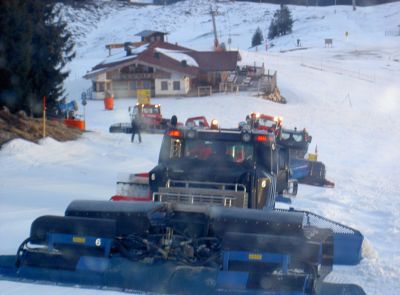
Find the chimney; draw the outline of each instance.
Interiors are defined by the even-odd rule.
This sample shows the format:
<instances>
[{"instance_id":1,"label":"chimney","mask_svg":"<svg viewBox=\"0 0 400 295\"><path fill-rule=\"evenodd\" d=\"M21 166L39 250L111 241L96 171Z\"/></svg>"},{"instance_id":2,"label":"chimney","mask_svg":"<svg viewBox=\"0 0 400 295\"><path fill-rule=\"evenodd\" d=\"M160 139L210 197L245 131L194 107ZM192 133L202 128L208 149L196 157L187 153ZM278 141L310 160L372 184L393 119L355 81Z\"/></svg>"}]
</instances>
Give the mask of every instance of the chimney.
<instances>
[{"instance_id":1,"label":"chimney","mask_svg":"<svg viewBox=\"0 0 400 295\"><path fill-rule=\"evenodd\" d=\"M181 65L184 67L188 66L187 65L187 61L185 60L181 60Z\"/></svg>"},{"instance_id":2,"label":"chimney","mask_svg":"<svg viewBox=\"0 0 400 295\"><path fill-rule=\"evenodd\" d=\"M160 59L160 53L158 51L154 51L154 57L158 59Z\"/></svg>"},{"instance_id":3,"label":"chimney","mask_svg":"<svg viewBox=\"0 0 400 295\"><path fill-rule=\"evenodd\" d=\"M130 42L125 42L124 44L124 48L126 52L126 56L128 56L132 55L131 47L130 46Z\"/></svg>"}]
</instances>

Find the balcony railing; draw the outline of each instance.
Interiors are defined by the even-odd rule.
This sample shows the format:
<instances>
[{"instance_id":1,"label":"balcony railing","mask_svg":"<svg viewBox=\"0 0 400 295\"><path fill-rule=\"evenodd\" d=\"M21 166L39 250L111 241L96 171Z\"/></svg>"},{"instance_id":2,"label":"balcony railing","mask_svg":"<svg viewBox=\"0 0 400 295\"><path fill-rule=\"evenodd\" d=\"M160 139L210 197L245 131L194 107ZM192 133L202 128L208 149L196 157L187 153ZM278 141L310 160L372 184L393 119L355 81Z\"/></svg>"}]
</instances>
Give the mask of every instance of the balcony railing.
<instances>
[{"instance_id":1,"label":"balcony railing","mask_svg":"<svg viewBox=\"0 0 400 295\"><path fill-rule=\"evenodd\" d=\"M171 74L167 73L153 72L155 73L107 73L107 79L112 80L133 80L152 79L169 79L171 76Z\"/></svg>"}]
</instances>

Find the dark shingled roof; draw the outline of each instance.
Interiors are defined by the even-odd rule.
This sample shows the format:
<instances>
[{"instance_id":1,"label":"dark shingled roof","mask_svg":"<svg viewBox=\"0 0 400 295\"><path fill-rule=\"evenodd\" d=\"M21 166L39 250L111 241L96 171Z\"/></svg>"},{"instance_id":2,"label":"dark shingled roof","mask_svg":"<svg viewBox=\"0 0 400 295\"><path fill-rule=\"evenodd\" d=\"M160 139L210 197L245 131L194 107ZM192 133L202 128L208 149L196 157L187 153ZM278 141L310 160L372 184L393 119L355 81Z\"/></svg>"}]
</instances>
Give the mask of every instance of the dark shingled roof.
<instances>
[{"instance_id":1,"label":"dark shingled roof","mask_svg":"<svg viewBox=\"0 0 400 295\"><path fill-rule=\"evenodd\" d=\"M149 44L147 48L141 52L136 54L131 57L124 57L117 61L106 63L103 62L92 68L92 72L84 76L87 78L93 74L106 71L112 68L118 67L119 65L124 66L134 61L141 62L161 68L165 70L169 70L186 74L192 76L198 75L199 71L205 72L224 71L233 71L236 69L237 63L240 57L238 51L225 51L221 52L207 51L202 52L194 50L177 45L161 41L157 41ZM183 64L179 61L161 52L156 52L156 48L166 49L186 54L194 59L197 63L198 67Z\"/></svg>"},{"instance_id":2,"label":"dark shingled roof","mask_svg":"<svg viewBox=\"0 0 400 295\"><path fill-rule=\"evenodd\" d=\"M196 67L187 65L183 65L181 62L174 59L160 52L155 53L157 48L162 48L172 50L179 50L187 54L188 49L171 44L163 42L155 42L151 44L148 50L146 50L138 56L137 60L166 69L172 70L178 72L187 74L193 76L197 76L199 69Z\"/></svg>"},{"instance_id":3,"label":"dark shingled roof","mask_svg":"<svg viewBox=\"0 0 400 295\"><path fill-rule=\"evenodd\" d=\"M147 37L153 34L157 33L165 35L169 33L159 31L145 30L142 31L134 35L136 36L145 37Z\"/></svg>"},{"instance_id":4,"label":"dark shingled roof","mask_svg":"<svg viewBox=\"0 0 400 295\"><path fill-rule=\"evenodd\" d=\"M196 51L192 51L187 53L187 54L191 56L196 60L199 65L199 68L203 71L209 72L210 71L232 71L236 70L237 62L239 59L239 55L238 51L223 51L219 52L211 51L202 51L204 52Z\"/></svg>"}]
</instances>

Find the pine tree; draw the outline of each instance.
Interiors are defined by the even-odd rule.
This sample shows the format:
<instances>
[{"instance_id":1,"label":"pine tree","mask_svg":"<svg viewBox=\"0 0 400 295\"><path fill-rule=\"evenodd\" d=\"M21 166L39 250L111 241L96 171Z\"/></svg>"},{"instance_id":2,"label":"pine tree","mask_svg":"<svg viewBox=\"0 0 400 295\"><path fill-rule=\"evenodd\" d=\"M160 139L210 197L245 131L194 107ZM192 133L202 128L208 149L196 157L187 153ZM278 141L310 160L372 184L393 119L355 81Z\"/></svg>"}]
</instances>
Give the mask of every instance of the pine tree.
<instances>
[{"instance_id":1,"label":"pine tree","mask_svg":"<svg viewBox=\"0 0 400 295\"><path fill-rule=\"evenodd\" d=\"M277 35L278 37L278 29L277 22L274 17L271 21L269 28L268 37L270 39L272 39L276 37Z\"/></svg>"},{"instance_id":2,"label":"pine tree","mask_svg":"<svg viewBox=\"0 0 400 295\"><path fill-rule=\"evenodd\" d=\"M25 102L21 99L27 96L29 87L28 77L30 69L31 56L31 39L32 31L29 20L26 15L27 9L24 1L5 0L0 2L0 106L5 105L13 111L20 109L24 109Z\"/></svg>"},{"instance_id":3,"label":"pine tree","mask_svg":"<svg viewBox=\"0 0 400 295\"><path fill-rule=\"evenodd\" d=\"M252 47L260 45L263 41L263 35L261 29L258 27L255 32L252 38Z\"/></svg>"},{"instance_id":4,"label":"pine tree","mask_svg":"<svg viewBox=\"0 0 400 295\"><path fill-rule=\"evenodd\" d=\"M64 71L65 64L74 58L72 37L66 28L66 24L59 18L59 10L56 9L55 4L49 1L23 0L1 0L0 6L0 80L4 81L0 83L0 106L5 105L13 111L24 110L31 114L40 115L42 107L42 97L46 96L49 108L56 104L58 99L62 98L64 92L63 83L69 73Z\"/></svg>"},{"instance_id":5,"label":"pine tree","mask_svg":"<svg viewBox=\"0 0 400 295\"><path fill-rule=\"evenodd\" d=\"M275 38L276 36L280 36L288 34L292 32L293 21L290 10L289 9L286 5L281 5L281 8L276 11L275 12L272 20L271 21L269 29L268 38L271 39Z\"/></svg>"}]
</instances>

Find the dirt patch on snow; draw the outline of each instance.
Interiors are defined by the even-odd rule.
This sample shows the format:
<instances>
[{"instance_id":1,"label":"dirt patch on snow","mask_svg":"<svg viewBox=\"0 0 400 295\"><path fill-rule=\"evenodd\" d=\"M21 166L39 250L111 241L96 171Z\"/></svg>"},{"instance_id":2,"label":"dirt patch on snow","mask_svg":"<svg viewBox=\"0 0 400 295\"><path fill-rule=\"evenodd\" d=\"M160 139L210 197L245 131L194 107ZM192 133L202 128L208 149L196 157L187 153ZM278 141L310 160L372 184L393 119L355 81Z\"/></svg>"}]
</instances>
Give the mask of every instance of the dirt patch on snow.
<instances>
[{"instance_id":1,"label":"dirt patch on snow","mask_svg":"<svg viewBox=\"0 0 400 295\"><path fill-rule=\"evenodd\" d=\"M41 119L28 117L23 111L16 114L11 113L6 109L0 110L0 147L5 143L16 138L20 138L37 143L43 136L43 120ZM51 137L58 141L76 140L82 133L82 131L76 128L69 127L64 124L62 120L48 120L46 122L46 136Z\"/></svg>"}]
</instances>

